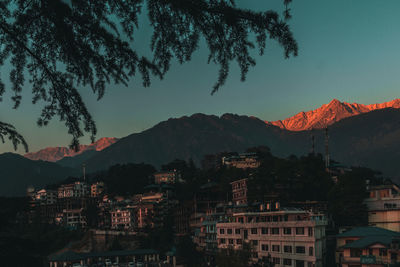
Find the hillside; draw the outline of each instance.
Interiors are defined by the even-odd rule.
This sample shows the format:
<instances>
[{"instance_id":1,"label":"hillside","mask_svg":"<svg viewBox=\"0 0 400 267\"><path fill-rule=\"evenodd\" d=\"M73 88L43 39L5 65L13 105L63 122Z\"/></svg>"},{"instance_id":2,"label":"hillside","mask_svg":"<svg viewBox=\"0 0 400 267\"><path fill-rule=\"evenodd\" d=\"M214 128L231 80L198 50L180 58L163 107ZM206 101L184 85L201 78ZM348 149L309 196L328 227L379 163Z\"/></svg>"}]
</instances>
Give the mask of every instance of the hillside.
<instances>
[{"instance_id":1,"label":"hillside","mask_svg":"<svg viewBox=\"0 0 400 267\"><path fill-rule=\"evenodd\" d=\"M37 188L45 185L54 183L63 179L69 176L74 176L79 175L78 171L68 168L62 167L54 163L42 161L32 161L20 155L11 153L0 154L0 178L1 176L0 185L0 196L24 196L26 193L27 186L33 186Z\"/></svg>"},{"instance_id":2,"label":"hillside","mask_svg":"<svg viewBox=\"0 0 400 267\"><path fill-rule=\"evenodd\" d=\"M400 108L400 99L396 99L385 103L367 105L355 103L340 102L339 100L335 99L328 104L323 105L317 109L305 112L301 112L287 119L270 122L266 121L267 124L277 126L282 129L293 131L301 131L315 129L321 129L333 124L345 118L354 116L376 110L387 108Z\"/></svg>"}]
</instances>

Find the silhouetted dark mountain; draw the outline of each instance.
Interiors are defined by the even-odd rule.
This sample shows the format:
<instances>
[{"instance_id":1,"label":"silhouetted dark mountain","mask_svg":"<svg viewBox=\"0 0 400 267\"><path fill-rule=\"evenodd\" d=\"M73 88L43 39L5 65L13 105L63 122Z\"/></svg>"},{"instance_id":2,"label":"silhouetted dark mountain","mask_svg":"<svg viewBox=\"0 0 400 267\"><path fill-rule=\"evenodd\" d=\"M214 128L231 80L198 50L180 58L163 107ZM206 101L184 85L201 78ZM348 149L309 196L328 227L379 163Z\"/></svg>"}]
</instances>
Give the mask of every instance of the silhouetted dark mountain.
<instances>
[{"instance_id":1,"label":"silhouetted dark mountain","mask_svg":"<svg viewBox=\"0 0 400 267\"><path fill-rule=\"evenodd\" d=\"M54 163L42 161L32 161L20 155L11 153L0 154L0 196L21 196L25 195L28 186L33 186L36 188L62 180L69 176L80 174L74 169L62 167Z\"/></svg>"},{"instance_id":2,"label":"silhouetted dark mountain","mask_svg":"<svg viewBox=\"0 0 400 267\"><path fill-rule=\"evenodd\" d=\"M87 150L82 153L75 156L65 157L60 160L56 161L56 163L60 165L65 167L76 168L80 168L84 162L85 162L99 152L95 150Z\"/></svg>"},{"instance_id":3,"label":"silhouetted dark mountain","mask_svg":"<svg viewBox=\"0 0 400 267\"><path fill-rule=\"evenodd\" d=\"M143 162L152 164L157 167L178 158L188 160L191 158L198 163L205 154L215 153L223 151L243 151L249 147L260 145L268 145L276 155L285 155L291 152L299 152L304 150L304 144L300 143L284 142L292 138L293 135L303 135L298 133L285 131L275 126L266 125L263 121L254 117L242 116L230 114L226 114L220 117L212 115L195 114L189 117L183 117L176 119L170 119L160 123L148 130L130 135L121 139L116 143L95 154L92 158L87 161L87 166L88 170L94 170L103 169L117 163L129 163L127 162L139 163Z\"/></svg>"},{"instance_id":4,"label":"silhouetted dark mountain","mask_svg":"<svg viewBox=\"0 0 400 267\"><path fill-rule=\"evenodd\" d=\"M387 108L370 112L356 116L344 119L332 125L329 130L330 142L331 158L335 159L347 164L364 166L383 171L387 175L400 176L400 167L398 163L400 156L400 109ZM322 151L323 143L322 145L323 138L321 135L320 140L320 151Z\"/></svg>"},{"instance_id":5,"label":"silhouetted dark mountain","mask_svg":"<svg viewBox=\"0 0 400 267\"><path fill-rule=\"evenodd\" d=\"M285 157L291 154L300 155L309 153L311 149L311 134L315 136L316 152L324 153L324 130L304 131L287 131L271 125L266 125L263 121L253 117L226 114L220 117L210 115L196 114L191 116L168 120L160 123L152 128L141 133L133 134L123 138L118 142L97 153L87 161L88 170L95 170L104 169L116 163L138 163L143 162L152 164L157 167L178 158L187 160L191 158L198 164L204 155L224 151L243 151L251 146L265 145L270 147L273 154L278 156ZM374 111L343 119L329 127L329 147L331 158L348 165L369 167L382 171L388 175L400 176L400 168L397 163L400 153L400 110L388 108Z\"/></svg>"}]
</instances>

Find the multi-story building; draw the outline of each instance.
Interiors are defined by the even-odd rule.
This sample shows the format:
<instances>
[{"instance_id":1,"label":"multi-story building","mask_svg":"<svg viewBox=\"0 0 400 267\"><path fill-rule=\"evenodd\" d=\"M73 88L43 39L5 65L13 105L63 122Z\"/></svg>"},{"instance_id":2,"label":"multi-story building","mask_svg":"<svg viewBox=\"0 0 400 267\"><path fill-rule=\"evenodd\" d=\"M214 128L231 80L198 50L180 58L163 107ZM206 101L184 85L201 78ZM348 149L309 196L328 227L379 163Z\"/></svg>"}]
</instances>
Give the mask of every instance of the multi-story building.
<instances>
[{"instance_id":1,"label":"multi-story building","mask_svg":"<svg viewBox=\"0 0 400 267\"><path fill-rule=\"evenodd\" d=\"M36 202L42 205L48 205L55 204L57 201L57 192L54 190L50 190L42 189L38 191L37 191L34 196Z\"/></svg>"},{"instance_id":2,"label":"multi-story building","mask_svg":"<svg viewBox=\"0 0 400 267\"><path fill-rule=\"evenodd\" d=\"M232 199L235 204L239 205L243 204L247 204L247 183L248 179L246 178L244 179L237 180L231 183L232 189Z\"/></svg>"},{"instance_id":3,"label":"multi-story building","mask_svg":"<svg viewBox=\"0 0 400 267\"><path fill-rule=\"evenodd\" d=\"M127 230L133 228L134 224L134 213L132 209L126 208L122 208L124 209L116 209L110 212L111 218L111 228L114 229L123 230L121 229Z\"/></svg>"},{"instance_id":4,"label":"multi-story building","mask_svg":"<svg viewBox=\"0 0 400 267\"><path fill-rule=\"evenodd\" d=\"M177 182L181 179L181 175L180 174L177 170L172 170L174 171L168 171L158 172L154 174L154 179L156 184L160 184L162 183L169 184L173 184Z\"/></svg>"},{"instance_id":5,"label":"multi-story building","mask_svg":"<svg viewBox=\"0 0 400 267\"><path fill-rule=\"evenodd\" d=\"M98 197L102 195L105 191L105 187L104 182L97 182L92 184L90 190L91 188L91 196L94 197Z\"/></svg>"},{"instance_id":6,"label":"multi-story building","mask_svg":"<svg viewBox=\"0 0 400 267\"><path fill-rule=\"evenodd\" d=\"M259 167L261 163L256 153L242 153L236 156L232 156L222 157L222 164L228 167L232 167L244 169L251 168L257 168Z\"/></svg>"},{"instance_id":7,"label":"multi-story building","mask_svg":"<svg viewBox=\"0 0 400 267\"><path fill-rule=\"evenodd\" d=\"M400 266L395 264L400 263L400 251L399 247L400 243L400 233L377 227L357 227L337 235L336 265L342 267L353 267L360 266L358 267L393 266Z\"/></svg>"},{"instance_id":8,"label":"multi-story building","mask_svg":"<svg viewBox=\"0 0 400 267\"><path fill-rule=\"evenodd\" d=\"M270 211L250 212L234 213L227 221L216 224L218 248L222 249L230 247L234 249L241 249L244 242L248 242L252 248L253 261L263 260L267 260L273 263L276 267L280 266L311 267L323 267L326 250L326 245L325 228L328 222L323 215L316 215L305 211L294 209L293 210L285 209L278 211Z\"/></svg>"},{"instance_id":9,"label":"multi-story building","mask_svg":"<svg viewBox=\"0 0 400 267\"><path fill-rule=\"evenodd\" d=\"M82 227L82 228L86 227L87 223L86 217L84 213L84 209L80 208L82 209L64 209L61 214L60 212L56 218L56 222L67 227L74 228Z\"/></svg>"},{"instance_id":10,"label":"multi-story building","mask_svg":"<svg viewBox=\"0 0 400 267\"><path fill-rule=\"evenodd\" d=\"M400 188L393 184L388 185L372 186L368 188L369 196L364 202L367 206L368 210L368 217L369 225L383 228L394 231L400 232Z\"/></svg>"},{"instance_id":11,"label":"multi-story building","mask_svg":"<svg viewBox=\"0 0 400 267\"><path fill-rule=\"evenodd\" d=\"M62 185L58 188L58 198L63 198L76 197L74 198L80 197L84 197L88 195L88 185L84 182L79 182L79 181L72 184L68 184Z\"/></svg>"}]
</instances>

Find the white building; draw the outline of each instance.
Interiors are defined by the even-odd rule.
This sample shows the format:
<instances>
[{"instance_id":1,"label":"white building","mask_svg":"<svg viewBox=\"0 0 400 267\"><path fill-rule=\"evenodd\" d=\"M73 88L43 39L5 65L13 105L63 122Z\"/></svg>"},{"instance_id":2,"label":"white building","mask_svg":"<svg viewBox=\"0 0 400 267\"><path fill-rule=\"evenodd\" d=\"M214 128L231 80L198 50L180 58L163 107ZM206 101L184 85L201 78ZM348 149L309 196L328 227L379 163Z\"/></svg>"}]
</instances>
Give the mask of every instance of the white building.
<instances>
[{"instance_id":1,"label":"white building","mask_svg":"<svg viewBox=\"0 0 400 267\"><path fill-rule=\"evenodd\" d=\"M323 267L326 248L325 228L327 224L327 220L323 216L319 215L318 216L302 210L281 210L279 211L269 211L238 213L234 213L230 221L216 224L217 232L218 248L222 249L230 247L234 249L241 249L243 242L249 242L252 248L253 260L268 259L274 263L276 267L280 266L311 267Z\"/></svg>"},{"instance_id":2,"label":"white building","mask_svg":"<svg viewBox=\"0 0 400 267\"><path fill-rule=\"evenodd\" d=\"M400 188L393 184L388 185L371 186L369 189L368 187L369 197L363 201L367 205L368 211L368 217L369 225L378 227L393 231L400 232Z\"/></svg>"}]
</instances>

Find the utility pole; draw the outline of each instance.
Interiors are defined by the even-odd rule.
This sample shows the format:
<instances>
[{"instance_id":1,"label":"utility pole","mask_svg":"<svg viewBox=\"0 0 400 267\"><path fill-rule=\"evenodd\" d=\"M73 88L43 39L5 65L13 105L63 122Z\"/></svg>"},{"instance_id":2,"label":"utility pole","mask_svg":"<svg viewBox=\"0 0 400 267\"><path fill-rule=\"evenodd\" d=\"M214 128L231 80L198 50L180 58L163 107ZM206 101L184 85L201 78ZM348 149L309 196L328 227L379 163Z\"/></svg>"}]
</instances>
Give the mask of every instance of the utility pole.
<instances>
[{"instance_id":1,"label":"utility pole","mask_svg":"<svg viewBox=\"0 0 400 267\"><path fill-rule=\"evenodd\" d=\"M325 130L325 166L327 170L329 170L330 164L329 146L329 138L328 127L326 127Z\"/></svg>"}]
</instances>

